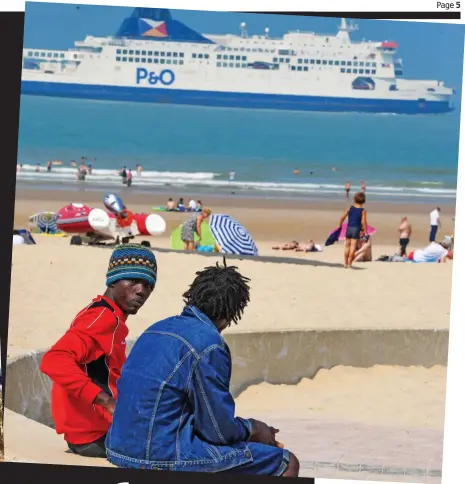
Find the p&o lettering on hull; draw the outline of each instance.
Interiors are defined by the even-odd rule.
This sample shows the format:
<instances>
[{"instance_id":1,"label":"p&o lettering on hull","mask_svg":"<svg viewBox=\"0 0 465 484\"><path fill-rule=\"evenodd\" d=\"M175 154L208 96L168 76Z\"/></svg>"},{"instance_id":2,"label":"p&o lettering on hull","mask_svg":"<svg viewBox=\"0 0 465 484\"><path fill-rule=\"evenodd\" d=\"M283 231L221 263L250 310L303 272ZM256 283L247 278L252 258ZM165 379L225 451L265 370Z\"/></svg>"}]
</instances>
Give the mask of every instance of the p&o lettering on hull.
<instances>
[{"instance_id":1,"label":"p&o lettering on hull","mask_svg":"<svg viewBox=\"0 0 465 484\"><path fill-rule=\"evenodd\" d=\"M159 85L164 86L168 86L172 85L175 81L175 75L173 71L168 69L163 70L159 72L150 71L145 68L137 68L136 73L136 85L147 84L151 86L155 86Z\"/></svg>"}]
</instances>

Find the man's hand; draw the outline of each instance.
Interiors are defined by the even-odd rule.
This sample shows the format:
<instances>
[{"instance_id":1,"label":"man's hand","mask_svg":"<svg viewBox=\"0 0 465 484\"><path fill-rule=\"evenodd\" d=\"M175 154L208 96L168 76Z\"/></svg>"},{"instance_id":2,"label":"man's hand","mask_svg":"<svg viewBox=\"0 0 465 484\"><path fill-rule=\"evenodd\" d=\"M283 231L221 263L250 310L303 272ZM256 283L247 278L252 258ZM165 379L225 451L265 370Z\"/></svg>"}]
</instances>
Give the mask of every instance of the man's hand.
<instances>
[{"instance_id":1,"label":"man's hand","mask_svg":"<svg viewBox=\"0 0 465 484\"><path fill-rule=\"evenodd\" d=\"M109 395L106 392L102 391L97 396L94 402L96 404L101 406L102 407L110 413L110 415L113 415L116 401Z\"/></svg>"},{"instance_id":2,"label":"man's hand","mask_svg":"<svg viewBox=\"0 0 465 484\"><path fill-rule=\"evenodd\" d=\"M283 448L283 444L277 442L275 438L275 434L279 432L279 430L269 426L263 422L251 418L252 422L252 433L249 440L251 442L255 442L278 447Z\"/></svg>"}]
</instances>

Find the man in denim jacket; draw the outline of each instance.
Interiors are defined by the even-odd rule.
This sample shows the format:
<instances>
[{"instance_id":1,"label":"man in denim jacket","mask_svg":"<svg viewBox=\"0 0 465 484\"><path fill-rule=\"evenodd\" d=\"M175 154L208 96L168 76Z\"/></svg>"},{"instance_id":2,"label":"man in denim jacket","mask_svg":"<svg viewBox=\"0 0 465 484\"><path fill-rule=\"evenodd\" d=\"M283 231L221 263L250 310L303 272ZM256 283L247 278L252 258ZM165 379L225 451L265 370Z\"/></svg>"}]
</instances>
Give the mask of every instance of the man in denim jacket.
<instances>
[{"instance_id":1,"label":"man in denim jacket","mask_svg":"<svg viewBox=\"0 0 465 484\"><path fill-rule=\"evenodd\" d=\"M184 471L225 472L240 474L271 475L298 477L299 461L274 438L277 430L257 420L235 417L235 403L229 390L232 364L229 349L221 335L223 330L240 320L249 300L249 279L244 277L233 267L227 267L224 260L224 266L217 264L197 273L197 277L184 295L185 308L181 314L155 323L140 336L128 357L117 385L118 393L112 424L106 440L108 460L119 467Z\"/></svg>"}]
</instances>

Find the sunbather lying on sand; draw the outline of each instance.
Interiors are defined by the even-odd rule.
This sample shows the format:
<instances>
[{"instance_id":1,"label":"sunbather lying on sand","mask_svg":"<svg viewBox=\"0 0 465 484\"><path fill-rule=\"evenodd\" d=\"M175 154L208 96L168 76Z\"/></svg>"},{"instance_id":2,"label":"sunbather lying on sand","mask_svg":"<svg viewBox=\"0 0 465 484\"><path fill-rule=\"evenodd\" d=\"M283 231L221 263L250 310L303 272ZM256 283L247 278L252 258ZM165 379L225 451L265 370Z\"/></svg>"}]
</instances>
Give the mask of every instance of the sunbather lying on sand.
<instances>
[{"instance_id":1,"label":"sunbather lying on sand","mask_svg":"<svg viewBox=\"0 0 465 484\"><path fill-rule=\"evenodd\" d=\"M318 249L315 245L314 240L310 240L306 243L300 244L300 243L296 241L278 246L275 246L271 248L274 250L291 250L303 252L313 252L318 251Z\"/></svg>"}]
</instances>

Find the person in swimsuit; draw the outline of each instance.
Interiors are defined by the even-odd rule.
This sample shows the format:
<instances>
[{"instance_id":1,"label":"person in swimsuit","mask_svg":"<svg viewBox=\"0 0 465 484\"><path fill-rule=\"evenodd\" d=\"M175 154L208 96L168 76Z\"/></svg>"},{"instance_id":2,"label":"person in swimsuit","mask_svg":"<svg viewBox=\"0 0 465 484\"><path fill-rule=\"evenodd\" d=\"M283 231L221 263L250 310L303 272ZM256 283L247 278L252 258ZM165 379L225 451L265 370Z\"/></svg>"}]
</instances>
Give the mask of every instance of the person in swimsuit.
<instances>
[{"instance_id":1,"label":"person in swimsuit","mask_svg":"<svg viewBox=\"0 0 465 484\"><path fill-rule=\"evenodd\" d=\"M297 241L292 241L291 243L287 243L279 246L275 246L271 248L274 250L293 250L297 252L313 252L318 251L313 240L310 240L306 243L300 243Z\"/></svg>"},{"instance_id":2,"label":"person in swimsuit","mask_svg":"<svg viewBox=\"0 0 465 484\"><path fill-rule=\"evenodd\" d=\"M408 221L405 215L401 220L401 222L398 229L399 233L399 241L400 249L399 256L404 257L407 253L407 247L410 241L412 230L412 226Z\"/></svg>"},{"instance_id":3,"label":"person in swimsuit","mask_svg":"<svg viewBox=\"0 0 465 484\"><path fill-rule=\"evenodd\" d=\"M342 226L346 218L348 219L345 242L344 261L344 268L351 268L354 260L358 241L360 240L362 231L368 234L367 227L367 213L363 206L367 200L364 193L360 192L355 194L354 198L354 202L344 213L340 220L339 226Z\"/></svg>"},{"instance_id":4,"label":"person in swimsuit","mask_svg":"<svg viewBox=\"0 0 465 484\"><path fill-rule=\"evenodd\" d=\"M184 250L189 251L195 251L195 234L197 234L199 238L199 243L202 239L201 232L201 225L203 221L208 219L211 214L211 210L205 207L200 214L196 213L191 216L183 223L181 231L181 238L184 243Z\"/></svg>"},{"instance_id":5,"label":"person in swimsuit","mask_svg":"<svg viewBox=\"0 0 465 484\"><path fill-rule=\"evenodd\" d=\"M357 249L354 255L354 262L369 262L373 260L372 251L372 241L371 236L361 231L361 239L357 245Z\"/></svg>"},{"instance_id":6,"label":"person in swimsuit","mask_svg":"<svg viewBox=\"0 0 465 484\"><path fill-rule=\"evenodd\" d=\"M345 186L346 195L346 199L349 200L350 192L351 188L351 184L350 181L346 181Z\"/></svg>"}]
</instances>

